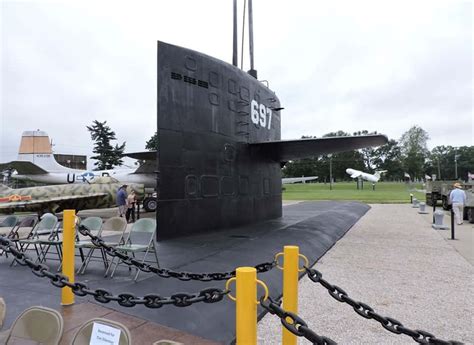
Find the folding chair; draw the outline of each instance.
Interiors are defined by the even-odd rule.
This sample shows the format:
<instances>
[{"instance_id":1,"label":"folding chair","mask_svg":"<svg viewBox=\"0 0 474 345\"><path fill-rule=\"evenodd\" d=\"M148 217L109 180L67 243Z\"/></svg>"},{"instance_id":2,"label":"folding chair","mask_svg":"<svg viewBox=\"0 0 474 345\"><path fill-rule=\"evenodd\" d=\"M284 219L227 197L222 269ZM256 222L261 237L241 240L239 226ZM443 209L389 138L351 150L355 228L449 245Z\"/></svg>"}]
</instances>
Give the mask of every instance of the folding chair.
<instances>
[{"instance_id":1,"label":"folding chair","mask_svg":"<svg viewBox=\"0 0 474 345\"><path fill-rule=\"evenodd\" d=\"M89 249L89 250L85 258L82 262L82 264L77 271L78 274L82 273L83 274L89 263L95 250L96 249L100 249L104 263L106 269L108 265L108 261L105 253L102 248L97 248L92 242L89 238L84 240L80 240L76 242L75 247L79 249L80 251L84 249ZM93 235L100 237L102 232L102 219L99 217L89 217L81 221L79 226L83 226L89 230Z\"/></svg>"},{"instance_id":2,"label":"folding chair","mask_svg":"<svg viewBox=\"0 0 474 345\"><path fill-rule=\"evenodd\" d=\"M7 236L7 238L13 242L17 248L19 247L17 242L21 239L25 239L30 237L31 236L37 221L37 217L35 216L30 216L21 220L16 226L12 228L10 232ZM29 228L29 230L27 234L20 233L21 230L22 232L27 228ZM8 253L6 251L4 256L8 257ZM0 254L1 255L2 255L4 251L3 250Z\"/></svg>"},{"instance_id":3,"label":"folding chair","mask_svg":"<svg viewBox=\"0 0 474 345\"><path fill-rule=\"evenodd\" d=\"M102 232L103 236L107 236L111 232L115 232L120 233L120 237L116 241L104 241L107 246L114 247L125 243L125 238L127 234L127 224L126 220L122 217L114 217L107 219L104 223L102 228ZM104 275L106 278L111 267L110 263Z\"/></svg>"},{"instance_id":4,"label":"folding chair","mask_svg":"<svg viewBox=\"0 0 474 345\"><path fill-rule=\"evenodd\" d=\"M1 232L0 235L8 235L15 227L18 222L18 217L15 215L8 215L7 217L0 222L0 228L7 228L5 229L0 229Z\"/></svg>"},{"instance_id":5,"label":"folding chair","mask_svg":"<svg viewBox=\"0 0 474 345\"><path fill-rule=\"evenodd\" d=\"M73 339L70 345L88 345L94 343L92 338L93 334L94 323L98 327L110 327L120 331L119 341L119 345L128 345L132 344L131 340L131 336L130 332L126 326L119 322L105 319L101 318L94 318L84 323L75 334Z\"/></svg>"},{"instance_id":6,"label":"folding chair","mask_svg":"<svg viewBox=\"0 0 474 345\"><path fill-rule=\"evenodd\" d=\"M116 246L116 250L123 252L128 255L135 257L135 254L140 253L144 253L141 263L145 263L147 255L150 251L154 253L157 265L159 268L159 261L157 255L157 250L155 242L156 226L156 219L143 218L134 223L126 239L125 244ZM120 263L118 259L110 276L113 277L115 271ZM137 267L137 272L134 279L136 281L140 272L140 271ZM112 260L110 266L114 262L115 256Z\"/></svg>"},{"instance_id":7,"label":"folding chair","mask_svg":"<svg viewBox=\"0 0 474 345\"><path fill-rule=\"evenodd\" d=\"M34 306L23 311L13 323L11 328L6 333L6 339L4 340L6 345L16 343L20 344L25 343L35 343L53 345L58 345L62 336L64 323L61 314L56 310L40 306Z\"/></svg>"},{"instance_id":8,"label":"folding chair","mask_svg":"<svg viewBox=\"0 0 474 345\"><path fill-rule=\"evenodd\" d=\"M9 215L1 222L0 223L0 236L6 236L9 240L11 235L11 234L15 228L18 222L18 217L14 215ZM0 250L0 256L3 255L4 251L5 250ZM5 253L6 257L8 257L8 253Z\"/></svg>"},{"instance_id":9,"label":"folding chair","mask_svg":"<svg viewBox=\"0 0 474 345\"><path fill-rule=\"evenodd\" d=\"M42 238L45 236L39 238L40 255L38 258L38 262L42 262L46 261L46 257L51 247L55 248L57 256L58 256L58 260L62 262L62 245L63 241L60 237L60 233L62 232L63 222L59 221L56 225L54 229L46 239Z\"/></svg>"},{"instance_id":10,"label":"folding chair","mask_svg":"<svg viewBox=\"0 0 474 345\"><path fill-rule=\"evenodd\" d=\"M57 227L58 220L56 216L49 213L45 213L41 218L40 222L36 224L35 228L31 232L27 239L22 239L18 240L19 248L20 250L24 251L28 250L29 246L33 245L37 254L38 260L41 256L41 248L40 246L41 242L53 235L56 230L57 232L56 226Z\"/></svg>"},{"instance_id":11,"label":"folding chair","mask_svg":"<svg viewBox=\"0 0 474 345\"><path fill-rule=\"evenodd\" d=\"M24 218L17 223L15 227L13 227L7 237L11 240L15 240L29 238L27 237L31 235L31 232L34 228L38 220L36 216L29 216L25 218ZM30 229L26 235L22 233L21 234L21 230L25 228L30 228Z\"/></svg>"}]
</instances>

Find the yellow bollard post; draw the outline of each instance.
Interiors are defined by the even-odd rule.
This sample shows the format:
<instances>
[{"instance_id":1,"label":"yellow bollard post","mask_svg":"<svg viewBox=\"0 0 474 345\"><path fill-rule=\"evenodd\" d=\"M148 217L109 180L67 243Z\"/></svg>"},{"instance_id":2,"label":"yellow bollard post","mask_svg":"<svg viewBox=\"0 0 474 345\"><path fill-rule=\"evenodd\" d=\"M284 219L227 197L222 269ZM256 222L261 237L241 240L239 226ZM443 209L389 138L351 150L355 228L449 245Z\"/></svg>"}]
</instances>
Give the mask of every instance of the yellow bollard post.
<instances>
[{"instance_id":1,"label":"yellow bollard post","mask_svg":"<svg viewBox=\"0 0 474 345\"><path fill-rule=\"evenodd\" d=\"M298 246L284 246L283 279L283 309L296 314L298 313L298 282L299 248ZM282 334L282 345L297 345L297 336L292 333L282 326L283 333Z\"/></svg>"},{"instance_id":2,"label":"yellow bollard post","mask_svg":"<svg viewBox=\"0 0 474 345\"><path fill-rule=\"evenodd\" d=\"M63 217L63 250L62 273L69 278L69 282L74 282L74 270L75 238L75 210L64 210ZM74 304L74 295L70 287L63 287L61 293L61 305L70 305Z\"/></svg>"},{"instance_id":3,"label":"yellow bollard post","mask_svg":"<svg viewBox=\"0 0 474 345\"><path fill-rule=\"evenodd\" d=\"M257 278L256 269L253 267L240 267L236 269L236 345L252 345L257 344Z\"/></svg>"}]
</instances>

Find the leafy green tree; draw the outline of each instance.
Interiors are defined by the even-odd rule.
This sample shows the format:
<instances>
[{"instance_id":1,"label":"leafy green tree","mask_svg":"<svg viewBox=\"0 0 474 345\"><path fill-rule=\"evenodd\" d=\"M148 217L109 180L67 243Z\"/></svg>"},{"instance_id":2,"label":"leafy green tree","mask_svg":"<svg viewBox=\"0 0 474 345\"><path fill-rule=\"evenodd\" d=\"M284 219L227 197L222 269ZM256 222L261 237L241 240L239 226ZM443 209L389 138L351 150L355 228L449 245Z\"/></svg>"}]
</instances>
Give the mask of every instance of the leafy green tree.
<instances>
[{"instance_id":1,"label":"leafy green tree","mask_svg":"<svg viewBox=\"0 0 474 345\"><path fill-rule=\"evenodd\" d=\"M154 151L158 150L158 135L156 131L155 134L146 142L146 146L145 147L147 150Z\"/></svg>"},{"instance_id":2,"label":"leafy green tree","mask_svg":"<svg viewBox=\"0 0 474 345\"><path fill-rule=\"evenodd\" d=\"M456 167L457 169L457 177L466 181L468 172L474 172L474 146L463 146L459 147L445 146L438 146L433 148L429 155L429 159L425 167L427 175L436 174L438 179L451 180L456 179Z\"/></svg>"},{"instance_id":3,"label":"leafy green tree","mask_svg":"<svg viewBox=\"0 0 474 345\"><path fill-rule=\"evenodd\" d=\"M405 171L409 173L412 178L424 178L423 169L425 161L428 157L427 141L429 140L429 136L427 132L420 127L415 125L402 135L399 142L401 147L402 163Z\"/></svg>"},{"instance_id":4,"label":"leafy green tree","mask_svg":"<svg viewBox=\"0 0 474 345\"><path fill-rule=\"evenodd\" d=\"M468 172L474 173L474 146L462 146L458 148L456 154L458 155L457 160L457 165L458 177L463 180L467 180L467 176Z\"/></svg>"},{"instance_id":5,"label":"leafy green tree","mask_svg":"<svg viewBox=\"0 0 474 345\"><path fill-rule=\"evenodd\" d=\"M390 139L387 143L375 149L374 153L374 157L372 161L375 167L375 170L387 170L387 172L381 176L385 180L399 180L403 179L404 173L402 162L401 148L396 140Z\"/></svg>"},{"instance_id":6,"label":"leafy green tree","mask_svg":"<svg viewBox=\"0 0 474 345\"><path fill-rule=\"evenodd\" d=\"M364 161L365 169L363 170L369 171L373 170L375 166L374 165L373 161L376 157L376 152L374 148L372 147L367 147L359 150L362 156ZM366 130L361 130L363 131L358 131L353 133L354 136L369 135L373 135L377 134L377 131L371 132L370 132Z\"/></svg>"},{"instance_id":7,"label":"leafy green tree","mask_svg":"<svg viewBox=\"0 0 474 345\"><path fill-rule=\"evenodd\" d=\"M431 175L436 174L438 179L454 179L454 149L452 146L448 146L440 145L442 146L437 146L432 149L428 156L428 161L426 162L425 169L426 174Z\"/></svg>"},{"instance_id":8,"label":"leafy green tree","mask_svg":"<svg viewBox=\"0 0 474 345\"><path fill-rule=\"evenodd\" d=\"M110 127L106 125L107 121L101 122L94 120L92 126L87 126L88 131L91 133L91 138L95 142L93 152L97 155L90 157L95 160L95 170L102 170L111 169L115 166L122 165L123 162L122 157L125 147L125 142L121 145L116 144L113 147L110 142L116 139L115 133Z\"/></svg>"}]
</instances>

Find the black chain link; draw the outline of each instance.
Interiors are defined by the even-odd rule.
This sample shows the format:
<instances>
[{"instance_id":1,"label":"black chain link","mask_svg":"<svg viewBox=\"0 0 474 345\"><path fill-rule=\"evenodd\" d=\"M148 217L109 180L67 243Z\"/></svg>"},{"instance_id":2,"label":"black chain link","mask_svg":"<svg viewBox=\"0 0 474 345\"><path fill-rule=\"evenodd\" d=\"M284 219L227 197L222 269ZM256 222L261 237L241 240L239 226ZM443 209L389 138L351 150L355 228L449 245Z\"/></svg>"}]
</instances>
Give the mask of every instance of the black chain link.
<instances>
[{"instance_id":1,"label":"black chain link","mask_svg":"<svg viewBox=\"0 0 474 345\"><path fill-rule=\"evenodd\" d=\"M92 296L97 302L106 303L113 301L124 307L133 307L137 305L143 305L148 308L159 308L165 305L173 305L179 307L186 307L198 302L211 303L220 302L229 291L224 291L218 288L207 288L198 292L193 294L183 293L178 293L174 294L169 297L164 297L154 294L145 295L144 297L138 297L130 293L123 293L115 295L104 289L97 289L95 290L89 289L88 285L79 281L73 283L68 281L68 277L60 273L55 273L51 272L48 266L41 263L37 263L15 247L15 244L4 236L0 236L0 250L10 253L14 256L17 263L23 266L28 266L36 276L49 278L52 285L61 288L66 286L71 288L72 292L76 295L82 297L88 295Z\"/></svg>"},{"instance_id":2,"label":"black chain link","mask_svg":"<svg viewBox=\"0 0 474 345\"><path fill-rule=\"evenodd\" d=\"M404 334L412 337L412 339L421 344L455 345L463 344L462 342L454 341L453 340L447 341L437 338L432 334L422 330L412 330L406 327L399 321L395 319L377 314L371 307L364 303L356 301L350 298L344 290L337 286L331 284L322 278L322 273L312 268L305 267L307 275L314 283L319 283L328 290L329 294L339 302L346 303L353 307L355 312L365 318L369 319L373 319L379 322L384 328L393 333L398 334Z\"/></svg>"},{"instance_id":3,"label":"black chain link","mask_svg":"<svg viewBox=\"0 0 474 345\"><path fill-rule=\"evenodd\" d=\"M95 246L103 248L108 255L119 258L121 261L129 266L133 266L144 272L150 273L151 272L163 278L175 278L183 281L196 280L205 282L210 281L223 281L235 277L237 271L226 272L202 273L180 272L165 268L159 268L146 263L143 263L136 259L127 255L113 247L107 245L102 238L93 234L84 226L79 226L79 231L82 235L90 237L92 242ZM259 264L255 266L257 273L263 273L269 271L275 267L276 267L277 261L272 261Z\"/></svg>"},{"instance_id":4,"label":"black chain link","mask_svg":"<svg viewBox=\"0 0 474 345\"><path fill-rule=\"evenodd\" d=\"M282 324L287 330L299 337L303 337L310 341L314 344L323 345L333 345L338 344L327 337L319 335L307 327L306 322L297 315L291 312L286 311L282 308L269 297L267 302L265 301L263 296L260 300L260 305L266 310L273 315L277 315L279 317Z\"/></svg>"}]
</instances>

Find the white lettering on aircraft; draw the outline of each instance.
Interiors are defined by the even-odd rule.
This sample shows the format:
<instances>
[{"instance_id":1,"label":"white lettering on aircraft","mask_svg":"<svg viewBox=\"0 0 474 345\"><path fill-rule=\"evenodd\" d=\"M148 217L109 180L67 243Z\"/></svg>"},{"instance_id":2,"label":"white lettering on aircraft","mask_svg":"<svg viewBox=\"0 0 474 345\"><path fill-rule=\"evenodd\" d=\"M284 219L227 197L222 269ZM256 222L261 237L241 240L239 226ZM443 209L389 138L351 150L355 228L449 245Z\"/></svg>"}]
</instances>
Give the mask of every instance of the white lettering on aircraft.
<instances>
[{"instance_id":1,"label":"white lettering on aircraft","mask_svg":"<svg viewBox=\"0 0 474 345\"><path fill-rule=\"evenodd\" d=\"M252 99L251 104L251 112L250 114L252 122L253 123L257 126L264 128L271 129L272 111L269 107L267 107L263 104L258 104L258 102Z\"/></svg>"}]
</instances>

